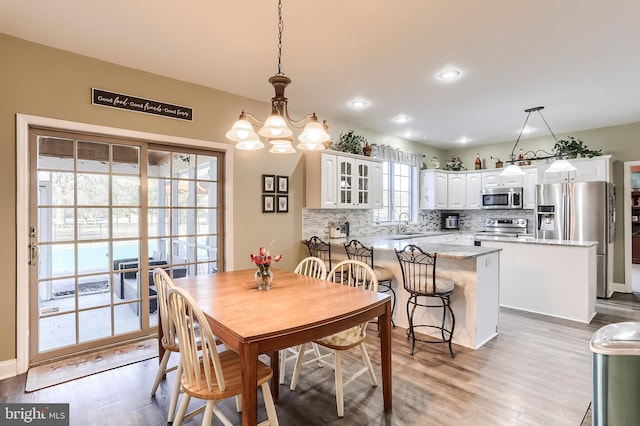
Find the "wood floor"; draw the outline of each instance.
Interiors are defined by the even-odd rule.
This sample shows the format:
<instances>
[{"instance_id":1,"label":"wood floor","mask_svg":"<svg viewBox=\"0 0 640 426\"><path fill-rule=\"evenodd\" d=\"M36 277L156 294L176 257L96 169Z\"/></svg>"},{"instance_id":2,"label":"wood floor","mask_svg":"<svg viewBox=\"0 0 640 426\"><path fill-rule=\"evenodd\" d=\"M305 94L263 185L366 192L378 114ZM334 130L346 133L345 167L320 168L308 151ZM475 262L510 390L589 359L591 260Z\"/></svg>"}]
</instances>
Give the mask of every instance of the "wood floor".
<instances>
[{"instance_id":1,"label":"wood floor","mask_svg":"<svg viewBox=\"0 0 640 426\"><path fill-rule=\"evenodd\" d=\"M403 329L395 328L393 334L393 410L389 413L383 413L381 386L372 387L366 374L345 388L345 415L342 420L336 417L332 370L313 366L303 369L296 391L289 391L288 384L280 387L280 401L276 406L281 425L457 425L510 425L580 425L591 400L591 353L588 345L592 334L603 325L626 319L599 313L590 325L555 319L503 309L500 314L499 336L477 351L454 345L458 356L450 358L446 346L419 344L413 357L408 354L408 344ZM24 393L25 375L0 381L0 401L31 403L70 403L70 425L166 425L166 412L174 372L163 382L154 399L149 393L157 367L157 358L31 393ZM368 349L381 384L378 339L373 326L367 338ZM219 406L235 424L241 425L240 415L235 412L235 402L230 399ZM357 351L353 351L345 367L348 371L359 360ZM201 424L202 414L188 424ZM258 411L259 420L265 418L264 409ZM285 380L290 380L290 367Z\"/></svg>"}]
</instances>

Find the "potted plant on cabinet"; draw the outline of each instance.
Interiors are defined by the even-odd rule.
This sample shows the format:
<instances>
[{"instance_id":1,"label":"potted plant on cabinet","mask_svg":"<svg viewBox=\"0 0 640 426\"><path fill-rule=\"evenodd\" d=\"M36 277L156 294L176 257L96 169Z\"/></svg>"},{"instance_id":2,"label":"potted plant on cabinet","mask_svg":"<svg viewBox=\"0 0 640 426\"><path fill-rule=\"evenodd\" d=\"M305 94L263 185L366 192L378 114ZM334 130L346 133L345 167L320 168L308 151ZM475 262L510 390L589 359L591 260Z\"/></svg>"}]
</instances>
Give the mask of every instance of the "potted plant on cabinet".
<instances>
[{"instance_id":1,"label":"potted plant on cabinet","mask_svg":"<svg viewBox=\"0 0 640 426\"><path fill-rule=\"evenodd\" d=\"M344 132L340 134L339 141L331 144L329 148L338 151L345 152L362 155L363 153L363 147L368 146L368 140L364 136L356 134L354 130L350 130L345 133Z\"/></svg>"},{"instance_id":2,"label":"potted plant on cabinet","mask_svg":"<svg viewBox=\"0 0 640 426\"><path fill-rule=\"evenodd\" d=\"M587 147L582 140L570 136L566 139L562 139L557 141L553 148L553 154L561 156L565 155L569 158L573 158L582 157L591 158L602 154L602 149L592 150Z\"/></svg>"}]
</instances>

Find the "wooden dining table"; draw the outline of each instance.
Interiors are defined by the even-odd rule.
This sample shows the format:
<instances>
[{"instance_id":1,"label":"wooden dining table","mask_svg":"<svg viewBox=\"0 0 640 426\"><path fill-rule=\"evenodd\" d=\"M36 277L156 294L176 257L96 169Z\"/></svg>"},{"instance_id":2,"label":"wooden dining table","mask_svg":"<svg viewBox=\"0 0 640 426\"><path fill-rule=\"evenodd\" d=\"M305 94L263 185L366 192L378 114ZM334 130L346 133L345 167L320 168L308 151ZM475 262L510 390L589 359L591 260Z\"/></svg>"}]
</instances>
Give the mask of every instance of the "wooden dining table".
<instances>
[{"instance_id":1,"label":"wooden dining table","mask_svg":"<svg viewBox=\"0 0 640 426\"><path fill-rule=\"evenodd\" d=\"M228 347L240 354L242 366L243 398L242 425L257 425L257 366L259 354L269 354L273 371L271 390L276 402L279 394L278 351L324 337L379 317L379 331L384 411L392 410L391 338L391 301L390 296L304 276L283 270L273 269L273 284L270 290L257 290L254 278L255 269L249 269L179 278L173 280L175 285L184 289L195 299L206 316L213 332Z\"/></svg>"}]
</instances>

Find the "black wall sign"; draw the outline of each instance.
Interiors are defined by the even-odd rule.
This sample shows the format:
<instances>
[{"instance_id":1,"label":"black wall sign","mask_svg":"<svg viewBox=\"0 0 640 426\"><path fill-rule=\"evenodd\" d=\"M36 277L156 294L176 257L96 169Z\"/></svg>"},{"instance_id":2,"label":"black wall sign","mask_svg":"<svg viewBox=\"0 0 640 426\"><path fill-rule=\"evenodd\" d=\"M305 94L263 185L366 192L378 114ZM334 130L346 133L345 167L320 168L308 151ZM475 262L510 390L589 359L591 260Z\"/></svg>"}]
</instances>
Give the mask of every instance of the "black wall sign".
<instances>
[{"instance_id":1,"label":"black wall sign","mask_svg":"<svg viewBox=\"0 0 640 426\"><path fill-rule=\"evenodd\" d=\"M128 95L116 93L94 88L92 88L92 104L99 105L157 115L191 121L193 120L193 113L192 109L187 107L174 105L162 102L140 98Z\"/></svg>"}]
</instances>

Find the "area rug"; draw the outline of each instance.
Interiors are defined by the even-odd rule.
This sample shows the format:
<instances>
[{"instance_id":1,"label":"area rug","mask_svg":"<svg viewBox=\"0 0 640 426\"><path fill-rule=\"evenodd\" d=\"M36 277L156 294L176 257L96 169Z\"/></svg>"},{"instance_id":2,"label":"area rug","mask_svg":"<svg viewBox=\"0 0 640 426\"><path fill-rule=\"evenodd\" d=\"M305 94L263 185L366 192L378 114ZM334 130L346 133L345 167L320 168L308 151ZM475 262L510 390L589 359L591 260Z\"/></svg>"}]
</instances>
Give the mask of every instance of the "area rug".
<instances>
[{"instance_id":1,"label":"area rug","mask_svg":"<svg viewBox=\"0 0 640 426\"><path fill-rule=\"evenodd\" d=\"M31 368L28 372L25 388L25 392L31 392L116 368L153 358L158 356L158 342L156 338L146 340L82 355L77 357L67 359Z\"/></svg>"}]
</instances>

